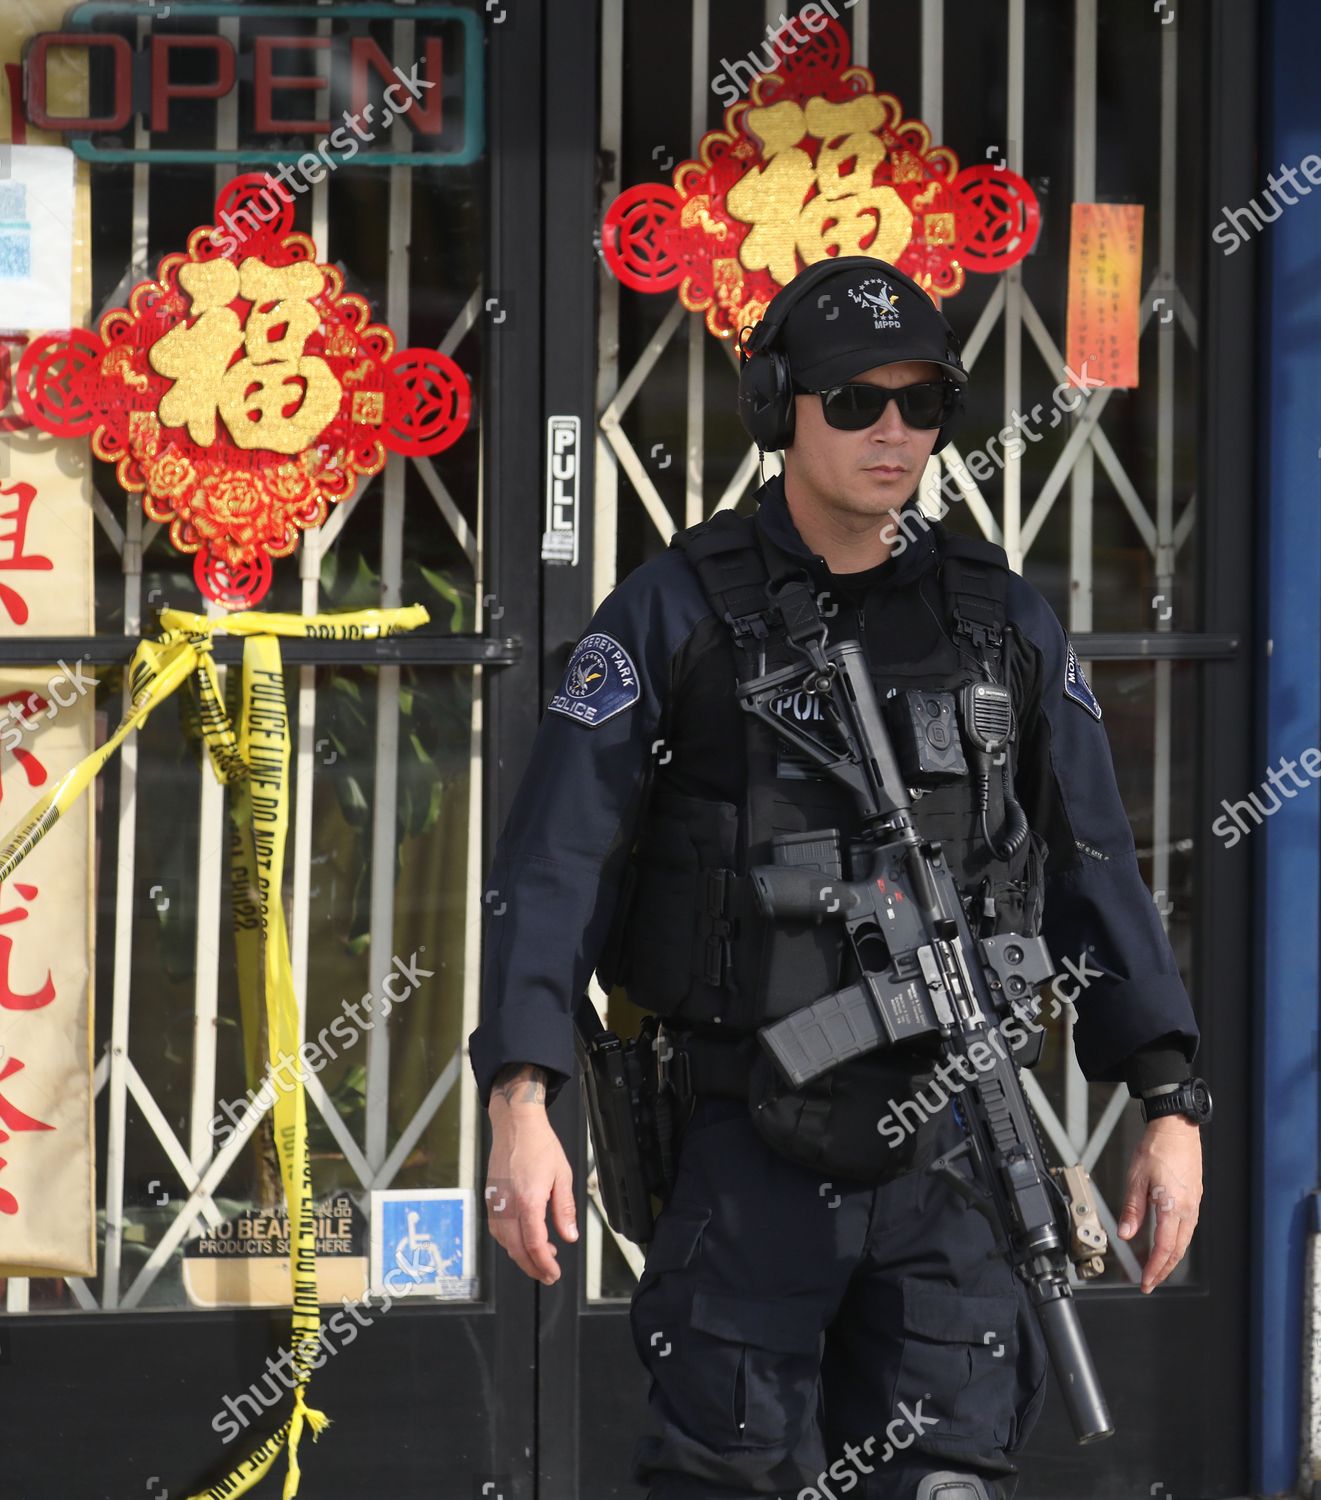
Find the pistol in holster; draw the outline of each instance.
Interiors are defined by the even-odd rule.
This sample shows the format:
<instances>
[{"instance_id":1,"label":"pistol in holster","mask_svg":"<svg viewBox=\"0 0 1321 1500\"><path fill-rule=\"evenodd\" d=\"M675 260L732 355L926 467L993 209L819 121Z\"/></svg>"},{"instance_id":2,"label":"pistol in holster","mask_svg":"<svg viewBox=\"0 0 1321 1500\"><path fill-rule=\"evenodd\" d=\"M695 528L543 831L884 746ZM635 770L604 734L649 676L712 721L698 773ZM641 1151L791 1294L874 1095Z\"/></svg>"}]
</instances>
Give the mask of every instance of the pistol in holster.
<instances>
[{"instance_id":1,"label":"pistol in holster","mask_svg":"<svg viewBox=\"0 0 1321 1500\"><path fill-rule=\"evenodd\" d=\"M652 1239L656 1212L651 1199L666 1203L673 1188L676 1169L676 1136L691 1106L691 1091L686 1085L685 1058L678 1052L658 1016L645 1016L637 1038L625 1040L606 1028L589 996L582 995L575 1014L575 1036L600 1194L608 1221L615 1232L643 1246Z\"/></svg>"}]
</instances>

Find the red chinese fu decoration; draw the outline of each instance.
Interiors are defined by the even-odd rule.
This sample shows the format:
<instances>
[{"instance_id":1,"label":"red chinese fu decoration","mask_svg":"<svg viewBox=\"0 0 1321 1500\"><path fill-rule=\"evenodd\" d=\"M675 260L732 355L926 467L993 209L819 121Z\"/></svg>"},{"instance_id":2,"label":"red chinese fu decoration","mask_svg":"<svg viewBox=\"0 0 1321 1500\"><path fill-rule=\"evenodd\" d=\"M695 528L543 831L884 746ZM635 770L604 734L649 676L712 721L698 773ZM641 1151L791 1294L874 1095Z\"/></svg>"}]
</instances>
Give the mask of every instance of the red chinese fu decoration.
<instances>
[{"instance_id":1,"label":"red chinese fu decoration","mask_svg":"<svg viewBox=\"0 0 1321 1500\"><path fill-rule=\"evenodd\" d=\"M684 307L705 313L710 332L729 339L760 319L773 295L802 268L833 255L871 254L907 272L937 300L962 289L966 270L998 273L1030 253L1039 229L1039 205L1027 181L998 164L961 169L953 150L932 144L930 130L918 120L906 120L896 97L877 93L871 71L848 65L849 39L833 19L806 42L788 40L783 29L772 39L782 65L755 78L749 99L727 108L723 128L702 138L698 160L684 161L673 172L673 188L654 182L627 189L614 200L605 217L601 244L607 264L622 284L655 294L677 288Z\"/></svg>"},{"instance_id":2,"label":"red chinese fu decoration","mask_svg":"<svg viewBox=\"0 0 1321 1500\"><path fill-rule=\"evenodd\" d=\"M302 530L322 524L330 505L349 496L360 478L380 471L388 453L431 455L452 445L468 425L470 385L454 361L433 349L397 349L390 328L371 322L368 302L344 290L341 272L317 260L314 240L293 230L293 198L262 174L245 174L228 183L216 203L217 226L203 225L190 234L187 251L162 258L156 280L138 283L124 306L103 315L98 333L81 330L38 337L21 360L15 385L24 417L60 438L90 435L94 453L114 465L123 488L142 495L146 516L169 526L172 545L195 556L194 576L202 594L231 608L250 607L266 595L274 558L292 554Z\"/></svg>"}]
</instances>

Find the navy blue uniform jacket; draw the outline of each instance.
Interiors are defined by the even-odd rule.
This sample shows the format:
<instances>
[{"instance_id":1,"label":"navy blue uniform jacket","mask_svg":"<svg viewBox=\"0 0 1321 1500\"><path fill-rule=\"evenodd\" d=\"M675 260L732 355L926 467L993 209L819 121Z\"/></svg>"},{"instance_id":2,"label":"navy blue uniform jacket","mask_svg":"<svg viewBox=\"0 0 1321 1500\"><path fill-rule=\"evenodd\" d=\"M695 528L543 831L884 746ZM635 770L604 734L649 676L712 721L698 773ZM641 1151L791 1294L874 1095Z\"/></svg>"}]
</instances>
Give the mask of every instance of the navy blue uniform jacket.
<instances>
[{"instance_id":1,"label":"navy blue uniform jacket","mask_svg":"<svg viewBox=\"0 0 1321 1500\"><path fill-rule=\"evenodd\" d=\"M597 609L542 720L486 882L481 1025L470 1035L470 1058L484 1108L496 1073L508 1062L536 1063L549 1071L551 1100L575 1070L572 1012L603 950L652 769L677 791L739 802L743 737L727 628L714 617L694 571L678 549L668 549L629 574ZM1131 1092L1187 1077L1199 1033L1170 945L1139 871L1132 833L1118 793L1106 731L1063 629L1045 599L1019 575L1011 575L1007 616L1026 648L1016 789L1032 826L1050 845L1042 930L1057 964L1086 955L1087 986L1077 994L1074 1044L1080 1067L1090 1080L1127 1082ZM937 528L911 528L914 539L878 570L864 601L865 643L871 659L895 633L884 612L888 594L937 568ZM800 560L827 590L833 579L823 560L809 551L792 523L779 475L761 488L756 521L765 539ZM845 599L828 622L832 637L857 633L857 616ZM899 630L935 627L909 606Z\"/></svg>"}]
</instances>

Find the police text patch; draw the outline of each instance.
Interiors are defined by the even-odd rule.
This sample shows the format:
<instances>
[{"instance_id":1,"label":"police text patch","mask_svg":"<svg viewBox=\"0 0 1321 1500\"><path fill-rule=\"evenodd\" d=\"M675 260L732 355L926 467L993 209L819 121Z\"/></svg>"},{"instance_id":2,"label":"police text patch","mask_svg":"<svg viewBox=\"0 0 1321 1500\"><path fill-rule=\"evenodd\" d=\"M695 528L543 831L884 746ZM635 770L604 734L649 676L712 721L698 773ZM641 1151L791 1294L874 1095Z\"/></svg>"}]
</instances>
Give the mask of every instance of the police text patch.
<instances>
[{"instance_id":1,"label":"police text patch","mask_svg":"<svg viewBox=\"0 0 1321 1500\"><path fill-rule=\"evenodd\" d=\"M1064 687L1064 694L1079 704L1100 721L1102 717L1102 710L1083 673L1074 648L1070 645L1067 656Z\"/></svg>"},{"instance_id":2,"label":"police text patch","mask_svg":"<svg viewBox=\"0 0 1321 1500\"><path fill-rule=\"evenodd\" d=\"M578 643L568 663L563 683L549 705L550 710L562 713L586 725L594 727L635 704L641 695L635 668L627 651L608 634L589 634Z\"/></svg>"}]
</instances>

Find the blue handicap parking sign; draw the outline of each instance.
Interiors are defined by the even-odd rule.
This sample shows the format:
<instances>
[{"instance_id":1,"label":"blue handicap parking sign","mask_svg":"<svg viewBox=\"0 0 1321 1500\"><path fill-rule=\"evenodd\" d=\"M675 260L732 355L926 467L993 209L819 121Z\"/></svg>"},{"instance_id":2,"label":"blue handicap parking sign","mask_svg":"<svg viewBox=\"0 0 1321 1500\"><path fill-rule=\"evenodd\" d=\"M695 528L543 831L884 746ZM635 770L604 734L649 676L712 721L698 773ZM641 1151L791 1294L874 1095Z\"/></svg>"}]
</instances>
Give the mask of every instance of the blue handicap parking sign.
<instances>
[{"instance_id":1,"label":"blue handicap parking sign","mask_svg":"<svg viewBox=\"0 0 1321 1500\"><path fill-rule=\"evenodd\" d=\"M388 1285L404 1292L436 1290L467 1275L464 1259L466 1201L461 1198L417 1197L387 1198L381 1205L381 1272Z\"/></svg>"}]
</instances>

